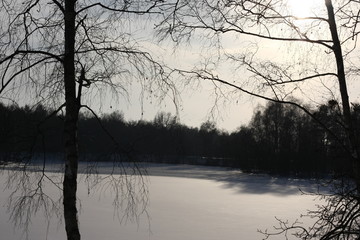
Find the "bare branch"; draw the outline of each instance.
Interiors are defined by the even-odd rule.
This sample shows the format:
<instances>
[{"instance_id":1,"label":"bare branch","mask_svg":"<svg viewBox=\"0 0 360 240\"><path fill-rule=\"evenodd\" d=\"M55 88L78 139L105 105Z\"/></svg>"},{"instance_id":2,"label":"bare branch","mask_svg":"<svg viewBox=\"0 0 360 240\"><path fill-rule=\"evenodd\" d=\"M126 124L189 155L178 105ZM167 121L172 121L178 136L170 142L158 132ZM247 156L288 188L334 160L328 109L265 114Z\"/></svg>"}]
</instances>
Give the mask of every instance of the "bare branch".
<instances>
[{"instance_id":1,"label":"bare branch","mask_svg":"<svg viewBox=\"0 0 360 240\"><path fill-rule=\"evenodd\" d=\"M15 52L7 56L5 56L1 59L0 60L0 65L12 59L13 59L19 55L21 56L28 55L37 54L47 56L52 58L60 62L64 61L63 60L61 57L61 56L48 52L39 50L16 50Z\"/></svg>"},{"instance_id":2,"label":"bare branch","mask_svg":"<svg viewBox=\"0 0 360 240\"><path fill-rule=\"evenodd\" d=\"M81 14L80 13L92 8L98 7L111 11L111 12L126 13L141 15L146 14L157 14L161 13L159 11L155 12L152 12L153 9L157 7L158 3L162 3L164 1L155 0L157 1L153 1L152 5L151 5L144 10L131 10L125 3L124 6L121 8L113 7L105 5L104 4L100 2L94 3L85 7L84 7L77 11L77 14Z\"/></svg>"}]
</instances>

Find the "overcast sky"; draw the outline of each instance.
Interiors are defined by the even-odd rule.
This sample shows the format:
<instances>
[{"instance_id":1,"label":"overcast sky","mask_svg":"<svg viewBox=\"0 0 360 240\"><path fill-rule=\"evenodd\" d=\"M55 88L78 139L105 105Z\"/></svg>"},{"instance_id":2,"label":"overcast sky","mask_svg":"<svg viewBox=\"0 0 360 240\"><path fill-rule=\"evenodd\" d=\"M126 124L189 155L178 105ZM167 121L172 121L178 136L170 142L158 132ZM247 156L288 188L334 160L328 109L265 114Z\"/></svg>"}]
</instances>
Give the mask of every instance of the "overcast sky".
<instances>
[{"instance_id":1,"label":"overcast sky","mask_svg":"<svg viewBox=\"0 0 360 240\"><path fill-rule=\"evenodd\" d=\"M217 64L209 64L213 72L223 79L252 91L257 91L259 86L245 68L238 68L237 62L225 61L223 53L234 54L240 54L246 52L252 54L256 52L255 58L259 61L266 61L284 66L293 65L293 71L297 73L296 78L307 71L315 68L320 72L336 72L336 66L333 55L328 53L325 49L316 45L278 42L257 39L241 35L227 34L222 35L221 44L224 50L220 55L216 47L208 47L211 42L197 34L190 42L174 47L174 43L167 41L159 43L154 30L154 23L148 20L143 22L138 16L135 21L127 20L130 33L139 43L143 50L150 52L156 60L163 61L170 67L190 70L196 67L200 68L207 59L213 61L220 57L221 61ZM202 81L189 83L187 88L180 88L179 102L177 106L181 123L194 127L199 127L201 123L209 119L217 122L218 128L230 131L234 130L250 121L254 111L260 104L265 105L265 101L250 97L238 91L232 92L232 90L221 86L218 92L214 92L214 85L209 82ZM161 102L152 94L146 93L142 95L140 86L135 83L126 87L128 94L128 98L115 98L105 92L103 96L95 96L91 95L84 99L84 103L88 104L101 112L106 113L113 111L123 112L126 120L152 120L158 112L170 112L175 115L176 108L170 95ZM290 87L285 87L278 93L288 97L291 96L316 106L323 103L332 98L338 98L336 79L321 78L307 83L300 84ZM293 7L291 11L301 16L305 14L312 14L321 8L318 6L312 5L316 0L307 0L301 1L302 5L296 0L289 0ZM360 102L360 84L356 76L348 78L349 93L351 102ZM360 50L356 49L348 57L348 62L355 63L359 61ZM328 37L329 31L325 28L320 28L310 36ZM28 94L21 92L23 102L28 103L32 97ZM175 83L179 83L184 80L174 78ZM224 95L220 98L216 98L220 94ZM323 3L323 0L317 0L317 2ZM273 31L280 31L280 28ZM312 6L310 11L308 6ZM272 30L278 26L273 26Z\"/></svg>"},{"instance_id":2,"label":"overcast sky","mask_svg":"<svg viewBox=\"0 0 360 240\"><path fill-rule=\"evenodd\" d=\"M221 98L215 109L215 96L213 84L201 81L199 85L195 84L181 92L180 97L181 101L178 107L180 120L184 124L198 128L202 123L208 119L216 121L219 128L225 130L232 131L249 122L255 109L261 104L265 106L266 102L239 92L232 95L227 99ZM294 70L299 76L309 69L316 67L318 72L336 72L336 65L333 55L327 54L326 49L315 45L278 42L228 34L222 37L222 44L226 53L242 53L248 51L257 51L256 58L280 64L294 64ZM204 62L204 58L211 57L216 58L217 48L207 48L209 42L205 39L194 38L191 42L181 45L174 49L172 43L168 41L157 44L155 34L149 31L149 26L145 26L142 31L137 31L141 38L146 39L143 43L146 49L153 53L154 57L161 59L171 67L185 69L192 69ZM117 110L123 112L126 120L137 120L142 118L146 120L152 120L159 111L177 113L170 97L162 102L151 96L147 95L143 98L143 104L140 103L140 88L135 83L129 91L130 95L129 102L121 98L118 103L114 101L102 105L102 111ZM316 107L330 99L338 97L337 83L336 79L323 78L283 90L290 92L289 96L295 97L305 103L310 104ZM215 71L220 77L229 81L233 81L249 90L253 90L251 75L247 70L237 69L236 63L230 62L225 62L216 66ZM360 102L360 85L356 78L348 78L349 93L351 102ZM152 38L151 43L145 37L140 36L144 33ZM354 57L348 59L359 61L355 51ZM329 30L325 29L325 35Z\"/></svg>"},{"instance_id":3,"label":"overcast sky","mask_svg":"<svg viewBox=\"0 0 360 240\"><path fill-rule=\"evenodd\" d=\"M246 52L256 52L256 58L260 61L268 61L283 66L293 66L293 79L302 78L307 74L331 72L336 73L336 62L332 53L328 54L328 49L321 46L305 43L287 43L279 41L260 40L255 38L230 33L222 36L221 43L226 53L239 54ZM249 122L254 111L259 104L265 105L266 102L239 92L233 95L229 94L224 90L227 99L223 98L218 102L218 108L213 112L219 128L231 131ZM182 104L180 110L181 122L193 126L198 126L210 116L214 106L215 95L212 84L202 82L200 87L182 94ZM310 104L315 107L326 102L330 99L340 100L337 79L325 77L300 84L285 87L277 93L283 93L283 97L294 97L306 104ZM180 45L173 54L170 43L161 44L163 51L161 55L165 57L165 61L170 65L177 68L190 69L195 65L204 62L204 58L218 58L217 48L208 48L209 42L205 39L195 38L187 45ZM230 61L226 61L214 67L214 71L222 78L234 83L249 90L254 90L253 81L250 73L243 68L238 69L236 63ZM289 0L287 11L300 17L311 16L327 17L323 0ZM349 75L347 80L350 102L360 102L360 83L356 76ZM350 41L343 48L343 54L350 52L345 61L345 67L359 63L359 49L352 50L354 42ZM151 118L158 111L173 111L171 103L159 105L154 103L145 105L144 111L147 118ZM308 33L311 38L330 39L329 27L325 24L314 28ZM299 21L295 22L301 30L309 27L309 22ZM129 107L128 111L124 111L126 117L134 116L133 109ZM273 26L269 31L284 31ZM340 37L342 37L344 32L340 30Z\"/></svg>"}]
</instances>

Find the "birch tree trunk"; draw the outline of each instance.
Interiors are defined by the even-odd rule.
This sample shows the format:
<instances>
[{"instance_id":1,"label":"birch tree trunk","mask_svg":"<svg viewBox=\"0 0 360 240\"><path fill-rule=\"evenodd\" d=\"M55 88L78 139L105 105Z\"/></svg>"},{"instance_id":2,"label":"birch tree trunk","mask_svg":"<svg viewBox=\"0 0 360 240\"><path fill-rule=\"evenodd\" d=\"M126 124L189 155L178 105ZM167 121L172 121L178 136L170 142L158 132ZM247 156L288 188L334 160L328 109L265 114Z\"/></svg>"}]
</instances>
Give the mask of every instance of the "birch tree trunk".
<instances>
[{"instance_id":1,"label":"birch tree trunk","mask_svg":"<svg viewBox=\"0 0 360 240\"><path fill-rule=\"evenodd\" d=\"M76 0L65 0L65 11L64 15L65 19L65 45L64 68L65 99L66 103L66 113L64 130L65 146L65 169L63 187L63 194L64 216L66 232L68 240L79 240L80 236L78 223L76 202L77 182L78 158L77 135L77 129L79 106L76 96L75 71L74 58L74 49L76 32L75 27L75 16L76 18L75 6Z\"/></svg>"},{"instance_id":2,"label":"birch tree trunk","mask_svg":"<svg viewBox=\"0 0 360 240\"><path fill-rule=\"evenodd\" d=\"M348 137L349 144L352 155L354 170L353 175L359 189L360 185L359 156L357 142L353 121L352 120L351 111L346 80L345 69L341 43L339 39L334 10L333 7L332 0L325 0L326 8L327 8L329 25L330 30L333 43L333 51L335 56L337 67L337 78L338 80L340 93L342 101L342 106L343 116L345 124L345 130Z\"/></svg>"}]
</instances>

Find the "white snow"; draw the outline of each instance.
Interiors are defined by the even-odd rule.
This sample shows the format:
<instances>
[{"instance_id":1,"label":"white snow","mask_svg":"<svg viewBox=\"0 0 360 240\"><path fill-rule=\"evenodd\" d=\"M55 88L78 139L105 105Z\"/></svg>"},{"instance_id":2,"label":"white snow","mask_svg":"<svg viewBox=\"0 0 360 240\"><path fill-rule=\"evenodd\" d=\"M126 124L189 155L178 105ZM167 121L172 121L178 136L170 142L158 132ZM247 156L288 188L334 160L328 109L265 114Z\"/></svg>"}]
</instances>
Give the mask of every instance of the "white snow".
<instances>
[{"instance_id":1,"label":"white snow","mask_svg":"<svg viewBox=\"0 0 360 240\"><path fill-rule=\"evenodd\" d=\"M138 221L131 221L121 220L123 212L118 215L113 205L114 195L109 188L90 189L89 195L85 175L80 176L79 193L81 208L79 216L81 235L84 240L112 239L139 240L232 240L238 239L251 240L264 238L256 229L270 229L277 224L275 217L294 221L308 209L314 209L317 202L310 196L302 195L298 189L309 191L316 189L316 184L309 180L275 178L265 175L247 174L234 170L228 170L224 168L181 165L172 165L152 164L147 166L149 177L146 178L149 192L149 203L145 212L139 217ZM42 213L38 213L32 220L27 236L31 239L65 240L65 235L63 220L53 216L48 223ZM7 208L7 199L12 190L3 188L0 198L0 230L1 234L0 239L8 240L27 239L20 228L13 228L13 223L9 221L10 214ZM55 200L59 199L58 191L48 182L45 191L52 196ZM5 183L6 174L1 174L0 182ZM48 173L53 178L59 178L59 173ZM101 174L107 173L106 166L102 166ZM284 239L284 237L275 237L271 239Z\"/></svg>"}]
</instances>

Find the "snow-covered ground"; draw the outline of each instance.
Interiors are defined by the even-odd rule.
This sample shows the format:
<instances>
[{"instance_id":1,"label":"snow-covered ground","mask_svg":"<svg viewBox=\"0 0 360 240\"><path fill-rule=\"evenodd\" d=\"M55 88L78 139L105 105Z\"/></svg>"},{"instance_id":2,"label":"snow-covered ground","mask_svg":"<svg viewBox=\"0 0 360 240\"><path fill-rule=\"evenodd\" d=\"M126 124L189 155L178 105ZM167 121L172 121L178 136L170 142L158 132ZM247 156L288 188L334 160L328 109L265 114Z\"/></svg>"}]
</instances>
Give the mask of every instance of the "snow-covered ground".
<instances>
[{"instance_id":1,"label":"snow-covered ground","mask_svg":"<svg viewBox=\"0 0 360 240\"><path fill-rule=\"evenodd\" d=\"M257 232L258 229L270 229L277 224L275 217L294 221L309 209L314 209L317 202L313 197L301 194L299 190L308 191L316 191L316 183L309 180L298 179L276 178L265 175L246 174L239 171L216 167L207 167L180 165L148 164L146 168L149 176L145 178L148 189L148 196L149 201L145 212L141 214L137 221L126 220L123 216L123 212L114 210L114 194L110 185L93 189L91 183L86 181L86 175L80 175L79 196L81 207L79 217L81 234L83 240L113 239L136 240L209 240L262 239L263 235ZM40 211L36 216L32 217L27 236L31 239L64 240L65 236L63 220L52 216L49 222ZM13 223L9 221L10 213L7 207L7 200L12 190L3 188L0 197L0 239L9 240L25 239L22 229L12 227ZM55 186L48 182L43 189L55 200L59 199ZM106 164L98 167L100 177L105 177L111 169ZM47 174L55 181L61 182L60 175L56 172ZM3 173L0 177L0 181L5 184L7 175ZM275 237L271 239L284 239L284 237ZM310 220L299 219L305 223Z\"/></svg>"}]
</instances>

